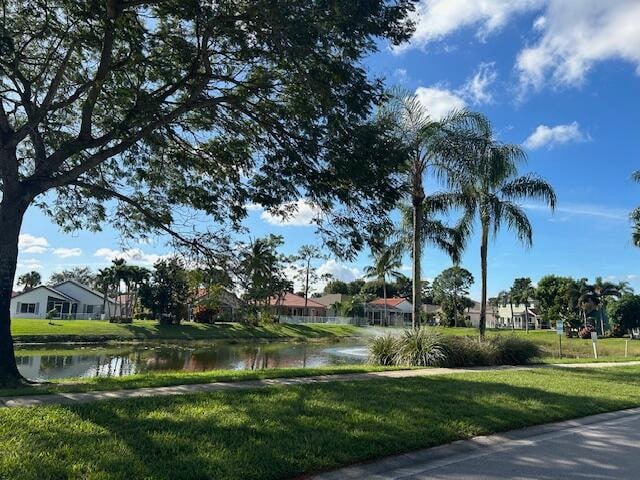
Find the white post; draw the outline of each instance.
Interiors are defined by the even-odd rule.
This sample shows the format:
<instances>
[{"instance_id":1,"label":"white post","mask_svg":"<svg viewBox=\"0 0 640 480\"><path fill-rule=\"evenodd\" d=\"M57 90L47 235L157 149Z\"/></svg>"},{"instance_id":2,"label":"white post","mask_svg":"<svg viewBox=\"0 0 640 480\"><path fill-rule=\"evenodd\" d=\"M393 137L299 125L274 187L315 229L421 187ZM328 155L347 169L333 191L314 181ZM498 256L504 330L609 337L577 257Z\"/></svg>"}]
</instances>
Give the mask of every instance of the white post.
<instances>
[{"instance_id":1,"label":"white post","mask_svg":"<svg viewBox=\"0 0 640 480\"><path fill-rule=\"evenodd\" d=\"M597 346L597 339L598 337L596 332L592 332L591 334L593 350L594 352L594 356L596 360L598 359Z\"/></svg>"},{"instance_id":2,"label":"white post","mask_svg":"<svg viewBox=\"0 0 640 480\"><path fill-rule=\"evenodd\" d=\"M629 341L627 339L625 342L625 358L629 357L628 356L628 345Z\"/></svg>"}]
</instances>

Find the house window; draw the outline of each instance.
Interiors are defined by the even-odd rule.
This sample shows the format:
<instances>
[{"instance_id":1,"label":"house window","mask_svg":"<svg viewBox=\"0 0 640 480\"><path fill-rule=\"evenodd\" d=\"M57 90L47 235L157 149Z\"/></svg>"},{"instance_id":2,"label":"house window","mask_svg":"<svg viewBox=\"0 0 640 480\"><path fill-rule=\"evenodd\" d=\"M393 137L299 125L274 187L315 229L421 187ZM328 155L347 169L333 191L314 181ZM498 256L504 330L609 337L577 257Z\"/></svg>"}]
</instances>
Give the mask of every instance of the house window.
<instances>
[{"instance_id":1,"label":"house window","mask_svg":"<svg viewBox=\"0 0 640 480\"><path fill-rule=\"evenodd\" d=\"M36 305L35 303L22 303L20 307L20 313L35 313L36 307L35 309Z\"/></svg>"},{"instance_id":2,"label":"house window","mask_svg":"<svg viewBox=\"0 0 640 480\"><path fill-rule=\"evenodd\" d=\"M87 314L91 314L95 313L94 308L96 307L93 305L86 305L86 312Z\"/></svg>"}]
</instances>

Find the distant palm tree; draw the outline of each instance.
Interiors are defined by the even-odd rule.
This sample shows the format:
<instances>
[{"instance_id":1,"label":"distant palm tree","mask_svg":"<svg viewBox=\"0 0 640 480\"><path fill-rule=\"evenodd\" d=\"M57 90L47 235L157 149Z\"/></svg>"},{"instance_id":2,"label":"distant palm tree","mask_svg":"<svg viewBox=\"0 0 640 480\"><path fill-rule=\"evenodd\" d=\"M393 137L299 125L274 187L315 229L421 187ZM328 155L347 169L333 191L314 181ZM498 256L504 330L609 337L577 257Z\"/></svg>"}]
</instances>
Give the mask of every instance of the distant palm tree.
<instances>
[{"instance_id":1,"label":"distant palm tree","mask_svg":"<svg viewBox=\"0 0 640 480\"><path fill-rule=\"evenodd\" d=\"M391 246L385 246L372 250L372 257L374 261L373 265L365 267L365 278L375 278L382 282L384 307L384 323L388 323L387 293L386 284L389 277L397 278L402 276L398 269L401 267L401 250L398 244Z\"/></svg>"},{"instance_id":2,"label":"distant palm tree","mask_svg":"<svg viewBox=\"0 0 640 480\"><path fill-rule=\"evenodd\" d=\"M632 237L633 242L636 247L640 247L640 206L632 211L630 217L633 224ZM633 172L632 176L632 180L636 182L636 183L640 183L640 170Z\"/></svg>"},{"instance_id":3,"label":"distant palm tree","mask_svg":"<svg viewBox=\"0 0 640 480\"><path fill-rule=\"evenodd\" d=\"M402 139L407 151L406 178L405 186L411 221L410 251L412 256L412 298L413 302L412 321L414 329L419 322L421 305L421 256L425 242L432 240L437 245L445 229L444 225L434 219L433 213L449 206L450 202L439 205L425 193L424 180L428 174L440 179L447 176L458 158L456 150L451 147L460 143L472 131L476 123L484 121L484 117L476 113L465 110L453 111L442 119L437 120L431 117L428 111L414 94L398 90L382 111L382 115L389 115L393 120L392 124L396 126L397 134Z\"/></svg>"},{"instance_id":4,"label":"distant palm tree","mask_svg":"<svg viewBox=\"0 0 640 480\"><path fill-rule=\"evenodd\" d=\"M484 336L486 327L487 275L487 262L489 237L491 230L495 236L505 223L516 233L517 237L529 247L532 243L532 228L525 212L516 201L528 198L542 200L553 210L556 204L556 196L551 185L539 177L532 174L518 176L518 166L526 161L526 154L520 146L511 144L504 144L496 140L490 122L478 123L476 137L458 146L460 153L464 158L461 168L453 175L449 175L449 181L455 183L462 192L457 203L466 209L464 218L468 235L472 230L475 219L479 219L481 230L481 274L482 278L481 307L479 326L480 335Z\"/></svg>"},{"instance_id":5,"label":"distant palm tree","mask_svg":"<svg viewBox=\"0 0 640 480\"><path fill-rule=\"evenodd\" d=\"M31 290L37 286L41 284L41 275L36 271L32 271L21 275L18 279L17 284L23 286L23 290L26 292Z\"/></svg>"},{"instance_id":6,"label":"distant palm tree","mask_svg":"<svg viewBox=\"0 0 640 480\"><path fill-rule=\"evenodd\" d=\"M530 299L535 296L535 289L530 278L516 278L511 291L511 296L518 304L522 304L524 306L525 322L525 330L529 332L529 313Z\"/></svg>"},{"instance_id":7,"label":"distant palm tree","mask_svg":"<svg viewBox=\"0 0 640 480\"><path fill-rule=\"evenodd\" d=\"M607 303L610 297L614 297L619 298L622 294L620 289L620 285L613 284L612 282L604 282L601 277L597 277L594 285L593 286L593 290L598 299L599 320L600 322L601 335L604 335L604 316Z\"/></svg>"}]
</instances>

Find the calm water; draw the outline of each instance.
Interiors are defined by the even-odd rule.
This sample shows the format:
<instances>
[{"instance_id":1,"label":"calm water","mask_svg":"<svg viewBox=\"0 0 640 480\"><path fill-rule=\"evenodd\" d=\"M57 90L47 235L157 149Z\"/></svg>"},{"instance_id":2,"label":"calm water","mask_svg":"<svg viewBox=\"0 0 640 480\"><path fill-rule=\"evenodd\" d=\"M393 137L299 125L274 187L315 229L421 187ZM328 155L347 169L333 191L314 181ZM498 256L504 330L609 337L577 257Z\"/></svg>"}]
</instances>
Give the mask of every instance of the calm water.
<instances>
[{"instance_id":1,"label":"calm water","mask_svg":"<svg viewBox=\"0 0 640 480\"><path fill-rule=\"evenodd\" d=\"M311 367L346 364L365 363L367 356L367 348L364 342L356 343L350 342L326 344L299 344L279 342L267 343L183 343L176 344L150 344L130 346L109 346L103 347L58 345L36 346L19 348L16 353L20 372L28 378L42 380L75 377L119 376L145 372L169 370L202 371L216 369L232 369L236 370L291 367Z\"/></svg>"}]
</instances>

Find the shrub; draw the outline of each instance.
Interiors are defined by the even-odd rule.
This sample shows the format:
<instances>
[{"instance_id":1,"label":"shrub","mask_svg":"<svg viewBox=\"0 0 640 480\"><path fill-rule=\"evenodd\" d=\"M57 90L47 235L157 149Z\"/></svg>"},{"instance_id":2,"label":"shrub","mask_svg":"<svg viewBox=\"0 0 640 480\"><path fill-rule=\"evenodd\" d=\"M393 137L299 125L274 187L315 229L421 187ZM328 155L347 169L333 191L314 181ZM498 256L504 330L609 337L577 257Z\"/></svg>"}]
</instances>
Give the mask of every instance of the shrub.
<instances>
[{"instance_id":1,"label":"shrub","mask_svg":"<svg viewBox=\"0 0 640 480\"><path fill-rule=\"evenodd\" d=\"M396 358L398 339L389 333L381 336L375 337L369 342L369 362L376 365L390 366L396 364Z\"/></svg>"},{"instance_id":2,"label":"shrub","mask_svg":"<svg viewBox=\"0 0 640 480\"><path fill-rule=\"evenodd\" d=\"M482 340L476 337L464 336L444 336L428 329L422 329L407 331L400 337L396 338L388 334L383 336L374 338L370 343L369 358L370 363L382 365L434 366L461 367L505 365L516 365L527 364L540 355L540 349L531 341L510 335L501 335Z\"/></svg>"},{"instance_id":3,"label":"shrub","mask_svg":"<svg viewBox=\"0 0 640 480\"><path fill-rule=\"evenodd\" d=\"M429 329L420 328L415 330L409 330L405 331L397 343L397 352L395 357L397 365L424 366L439 366L446 361L446 352L442 335Z\"/></svg>"},{"instance_id":4,"label":"shrub","mask_svg":"<svg viewBox=\"0 0 640 480\"><path fill-rule=\"evenodd\" d=\"M502 335L491 338L489 341L493 346L495 350L494 365L520 365L529 363L535 358L541 356L541 351L539 347L531 341L517 337L513 335Z\"/></svg>"}]
</instances>

